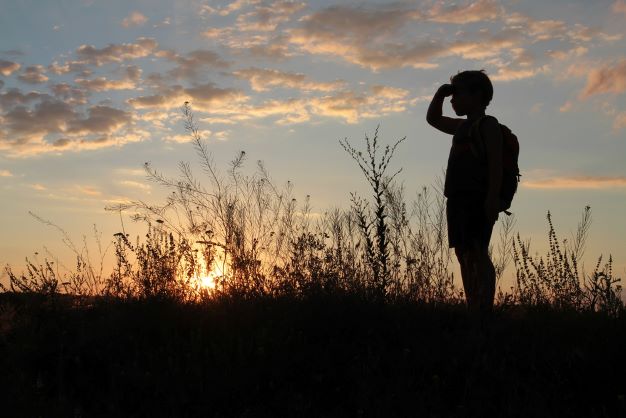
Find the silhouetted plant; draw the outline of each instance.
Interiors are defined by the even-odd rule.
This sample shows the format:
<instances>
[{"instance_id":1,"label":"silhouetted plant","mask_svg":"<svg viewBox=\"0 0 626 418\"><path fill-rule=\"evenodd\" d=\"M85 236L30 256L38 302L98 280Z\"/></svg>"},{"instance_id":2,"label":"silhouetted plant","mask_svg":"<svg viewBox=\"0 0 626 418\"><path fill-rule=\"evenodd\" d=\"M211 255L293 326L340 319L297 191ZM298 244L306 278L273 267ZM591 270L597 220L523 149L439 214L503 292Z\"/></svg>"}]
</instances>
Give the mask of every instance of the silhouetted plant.
<instances>
[{"instance_id":1,"label":"silhouetted plant","mask_svg":"<svg viewBox=\"0 0 626 418\"><path fill-rule=\"evenodd\" d=\"M353 192L352 197L353 207L357 215L358 223L365 241L368 262L372 270L372 278L374 287L378 297L385 298L389 290L389 249L388 226L386 220L388 213L388 200L385 195L392 181L401 169L389 176L386 172L390 161L396 148L406 137L401 138L392 145L386 145L379 161L377 154L381 147L378 141L379 124L371 141L366 133L365 138L367 156L353 147L346 138L338 142L344 149L357 163L372 189L374 200L373 215L369 210L368 203L358 197Z\"/></svg>"},{"instance_id":2,"label":"silhouetted plant","mask_svg":"<svg viewBox=\"0 0 626 418\"><path fill-rule=\"evenodd\" d=\"M528 305L549 305L559 309L590 310L600 310L607 313L616 314L623 306L620 298L621 286L613 286L621 280L613 277L611 268L612 260L611 256L602 270L598 270L603 256L600 256L594 272L589 276L579 272L580 260L584 252L584 247L591 220L591 209L588 205L583 211L582 219L578 225L576 234L569 244L566 239L560 244L555 231L550 212L546 215L549 227L548 234L549 251L544 257L531 257L530 252L530 241L523 242L518 234L513 246L514 259L516 268L517 284L515 294L520 304Z\"/></svg>"}]
</instances>

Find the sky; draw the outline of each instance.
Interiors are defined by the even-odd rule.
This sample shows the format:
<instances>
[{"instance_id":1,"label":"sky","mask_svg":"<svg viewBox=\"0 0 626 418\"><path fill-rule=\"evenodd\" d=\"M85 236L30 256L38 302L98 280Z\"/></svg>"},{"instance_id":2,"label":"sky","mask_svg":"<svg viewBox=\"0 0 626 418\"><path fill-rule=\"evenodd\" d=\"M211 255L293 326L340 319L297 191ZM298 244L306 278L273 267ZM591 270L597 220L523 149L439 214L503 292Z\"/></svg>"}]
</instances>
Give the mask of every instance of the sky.
<instances>
[{"instance_id":1,"label":"sky","mask_svg":"<svg viewBox=\"0 0 626 418\"><path fill-rule=\"evenodd\" d=\"M516 218L516 231L541 253L547 248L547 212L551 211L558 236L567 238L575 230L585 206L590 205L593 219L584 258L589 271L600 254L613 255L615 275L626 277L626 57L626 0L572 1L406 1L384 2L240 0L232 1L0 0L0 265L23 271L26 258L42 261L46 254L53 254L71 266L72 259L59 230L36 219L30 212L61 227L79 247L85 240L92 249L94 223L105 245L120 228L120 217L104 207L133 199L162 204L168 191L147 180L143 166L146 161L163 174L177 177L179 161L188 161L201 173L179 109L185 101L191 102L199 128L221 170L242 149L249 157L248 166L261 159L276 182L293 182L295 197L311 196L312 212L322 212L330 206L349 206L349 192L367 193L367 182L338 142L345 137L357 147L379 126L379 139L387 144L406 136L392 162L410 197L435 181L445 167L452 137L433 129L424 118L434 91L460 70L485 69L494 86L494 97L486 111L519 136L522 181L512 208ZM124 225L142 235L143 225L130 226L127 219ZM447 99L443 115L455 116ZM504 279L507 288L514 283L512 274Z\"/></svg>"}]
</instances>

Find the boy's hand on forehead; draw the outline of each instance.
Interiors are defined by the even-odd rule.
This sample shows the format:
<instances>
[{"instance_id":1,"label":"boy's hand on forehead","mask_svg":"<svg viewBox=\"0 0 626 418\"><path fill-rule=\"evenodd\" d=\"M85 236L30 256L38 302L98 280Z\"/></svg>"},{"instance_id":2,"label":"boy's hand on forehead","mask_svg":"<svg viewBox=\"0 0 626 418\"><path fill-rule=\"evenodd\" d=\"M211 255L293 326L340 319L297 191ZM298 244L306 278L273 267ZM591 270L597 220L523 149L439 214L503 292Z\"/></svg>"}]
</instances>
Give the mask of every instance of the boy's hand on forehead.
<instances>
[{"instance_id":1,"label":"boy's hand on forehead","mask_svg":"<svg viewBox=\"0 0 626 418\"><path fill-rule=\"evenodd\" d=\"M439 92L445 97L452 95L454 90L453 86L450 84L444 84L439 87Z\"/></svg>"}]
</instances>

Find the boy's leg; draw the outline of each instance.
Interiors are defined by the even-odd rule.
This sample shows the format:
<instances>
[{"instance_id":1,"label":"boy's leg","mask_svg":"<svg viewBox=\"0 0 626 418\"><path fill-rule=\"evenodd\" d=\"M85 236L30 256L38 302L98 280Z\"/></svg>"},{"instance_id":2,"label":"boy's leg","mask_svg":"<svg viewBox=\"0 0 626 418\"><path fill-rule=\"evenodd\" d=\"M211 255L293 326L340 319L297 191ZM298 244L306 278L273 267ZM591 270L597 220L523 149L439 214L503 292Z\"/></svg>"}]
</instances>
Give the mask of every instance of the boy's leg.
<instances>
[{"instance_id":1,"label":"boy's leg","mask_svg":"<svg viewBox=\"0 0 626 418\"><path fill-rule=\"evenodd\" d=\"M471 257L475 262L476 267L475 271L477 276L476 278L477 282L478 304L481 312L488 316L492 314L495 294L495 283L496 279L495 268L489 256L487 248L481 247L477 247L473 252Z\"/></svg>"},{"instance_id":2,"label":"boy's leg","mask_svg":"<svg viewBox=\"0 0 626 418\"><path fill-rule=\"evenodd\" d=\"M470 312L474 312L478 308L480 301L477 289L477 275L475 271L475 267L471 261L471 253L468 248L460 247L456 247L455 252L460 266L463 285L466 297L467 307Z\"/></svg>"},{"instance_id":3,"label":"boy's leg","mask_svg":"<svg viewBox=\"0 0 626 418\"><path fill-rule=\"evenodd\" d=\"M493 310L493 302L495 294L495 269L489 257L487 248L477 241L468 247L454 248L461 267L461 273L466 294L467 303L467 307L473 329L483 332L488 328L486 326L492 316Z\"/></svg>"}]
</instances>

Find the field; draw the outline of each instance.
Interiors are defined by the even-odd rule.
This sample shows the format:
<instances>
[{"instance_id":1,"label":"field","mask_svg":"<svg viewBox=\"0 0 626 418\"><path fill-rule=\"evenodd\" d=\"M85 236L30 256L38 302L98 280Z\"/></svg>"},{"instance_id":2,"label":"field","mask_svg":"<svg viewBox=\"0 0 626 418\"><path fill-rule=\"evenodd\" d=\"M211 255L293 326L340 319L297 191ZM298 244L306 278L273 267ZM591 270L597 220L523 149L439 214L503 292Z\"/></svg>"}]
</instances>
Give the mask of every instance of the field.
<instances>
[{"instance_id":1,"label":"field","mask_svg":"<svg viewBox=\"0 0 626 418\"><path fill-rule=\"evenodd\" d=\"M1 295L0 379L4 416L233 416L266 417L289 416L315 417L404 416L608 417L626 415L626 385L623 355L626 350L626 320L597 313L557 312L549 308L498 308L492 321L482 332L473 328L463 306L404 303L381 304L346 295L319 295L297 300L288 298L260 298L253 300L227 300L206 304L185 304L164 300L114 301L101 298L86 299L7 293Z\"/></svg>"}]
</instances>

